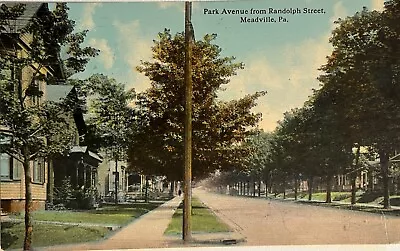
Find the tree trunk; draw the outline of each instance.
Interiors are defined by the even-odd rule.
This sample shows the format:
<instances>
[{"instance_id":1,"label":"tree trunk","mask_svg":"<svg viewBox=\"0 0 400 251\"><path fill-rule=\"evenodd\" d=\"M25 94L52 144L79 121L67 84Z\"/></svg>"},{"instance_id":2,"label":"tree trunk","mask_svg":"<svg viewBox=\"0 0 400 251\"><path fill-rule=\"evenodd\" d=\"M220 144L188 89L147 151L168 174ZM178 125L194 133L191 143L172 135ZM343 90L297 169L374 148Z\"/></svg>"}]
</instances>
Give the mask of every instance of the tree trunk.
<instances>
[{"instance_id":1,"label":"tree trunk","mask_svg":"<svg viewBox=\"0 0 400 251\"><path fill-rule=\"evenodd\" d=\"M24 154L24 164L23 162L25 181L25 232L24 245L24 250L31 250L32 237L33 229L31 212L32 210L32 201L31 180L31 170L28 151L26 150Z\"/></svg>"},{"instance_id":2,"label":"tree trunk","mask_svg":"<svg viewBox=\"0 0 400 251\"><path fill-rule=\"evenodd\" d=\"M352 173L351 176L351 203L352 205L356 204L356 181L357 175L354 173Z\"/></svg>"},{"instance_id":3,"label":"tree trunk","mask_svg":"<svg viewBox=\"0 0 400 251\"><path fill-rule=\"evenodd\" d=\"M115 157L115 174L114 179L115 177L114 183L116 184L114 184L115 200L115 204L118 204L118 183L119 179L118 166L118 157Z\"/></svg>"},{"instance_id":4,"label":"tree trunk","mask_svg":"<svg viewBox=\"0 0 400 251\"><path fill-rule=\"evenodd\" d=\"M286 199L286 178L284 178L283 181L283 199Z\"/></svg>"},{"instance_id":5,"label":"tree trunk","mask_svg":"<svg viewBox=\"0 0 400 251\"><path fill-rule=\"evenodd\" d=\"M368 190L369 192L373 192L374 190L374 172L371 167L370 169L369 167L368 174Z\"/></svg>"},{"instance_id":6,"label":"tree trunk","mask_svg":"<svg viewBox=\"0 0 400 251\"><path fill-rule=\"evenodd\" d=\"M332 189L332 181L333 177L330 173L327 177L327 182L326 199L326 203L331 203L332 201L331 195Z\"/></svg>"},{"instance_id":7,"label":"tree trunk","mask_svg":"<svg viewBox=\"0 0 400 251\"><path fill-rule=\"evenodd\" d=\"M388 175L389 169L389 155L383 150L381 150L379 154L380 158L380 165L382 174L383 190L384 199L383 203L384 209L388 209L390 208L389 191L389 173Z\"/></svg>"},{"instance_id":8,"label":"tree trunk","mask_svg":"<svg viewBox=\"0 0 400 251\"><path fill-rule=\"evenodd\" d=\"M356 193L357 187L356 189L357 172L359 171L356 171L351 174L351 203L352 205L356 204ZM355 161L356 160L354 165L354 169L357 170L359 166L360 158L360 147L358 144L357 148L356 157ZM361 182L361 179L360 180Z\"/></svg>"},{"instance_id":9,"label":"tree trunk","mask_svg":"<svg viewBox=\"0 0 400 251\"><path fill-rule=\"evenodd\" d=\"M309 177L308 182L308 200L310 201L312 200L313 186L313 177L311 177L313 176Z\"/></svg>"},{"instance_id":10,"label":"tree trunk","mask_svg":"<svg viewBox=\"0 0 400 251\"><path fill-rule=\"evenodd\" d=\"M256 183L257 182L253 181L253 191L252 196L255 197L256 193Z\"/></svg>"},{"instance_id":11,"label":"tree trunk","mask_svg":"<svg viewBox=\"0 0 400 251\"><path fill-rule=\"evenodd\" d=\"M145 201L147 204L149 200L148 199L148 176L146 176L145 189Z\"/></svg>"},{"instance_id":12,"label":"tree trunk","mask_svg":"<svg viewBox=\"0 0 400 251\"><path fill-rule=\"evenodd\" d=\"M269 187L268 176L265 180L265 197L268 197L268 190L269 189L268 185Z\"/></svg>"},{"instance_id":13,"label":"tree trunk","mask_svg":"<svg viewBox=\"0 0 400 251\"><path fill-rule=\"evenodd\" d=\"M174 195L174 184L173 186L174 182L170 181L170 188L169 195L172 196Z\"/></svg>"},{"instance_id":14,"label":"tree trunk","mask_svg":"<svg viewBox=\"0 0 400 251\"><path fill-rule=\"evenodd\" d=\"M258 197L261 197L261 181L259 178L258 183Z\"/></svg>"},{"instance_id":15,"label":"tree trunk","mask_svg":"<svg viewBox=\"0 0 400 251\"><path fill-rule=\"evenodd\" d=\"M48 176L47 193L47 203L51 205L53 204L54 196L54 170L53 159L50 159L48 162Z\"/></svg>"},{"instance_id":16,"label":"tree trunk","mask_svg":"<svg viewBox=\"0 0 400 251\"><path fill-rule=\"evenodd\" d=\"M273 174L274 173L270 172L269 181L269 193L273 193L272 192L273 187L272 189L273 186Z\"/></svg>"},{"instance_id":17,"label":"tree trunk","mask_svg":"<svg viewBox=\"0 0 400 251\"><path fill-rule=\"evenodd\" d=\"M294 193L295 191L294 199L297 200L298 194L298 179L296 175L295 178L295 189Z\"/></svg>"}]
</instances>

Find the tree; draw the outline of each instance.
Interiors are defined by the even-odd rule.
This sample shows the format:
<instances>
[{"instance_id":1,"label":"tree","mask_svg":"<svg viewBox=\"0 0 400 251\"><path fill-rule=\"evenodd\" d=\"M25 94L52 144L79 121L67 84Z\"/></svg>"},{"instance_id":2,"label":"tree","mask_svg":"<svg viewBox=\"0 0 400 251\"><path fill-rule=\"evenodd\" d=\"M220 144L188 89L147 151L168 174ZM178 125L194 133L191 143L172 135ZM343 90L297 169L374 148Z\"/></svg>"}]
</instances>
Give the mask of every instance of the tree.
<instances>
[{"instance_id":1,"label":"tree","mask_svg":"<svg viewBox=\"0 0 400 251\"><path fill-rule=\"evenodd\" d=\"M381 172L384 188L384 207L389 209L389 156L397 148L400 141L399 128L399 115L398 110L399 106L393 86L387 82L396 83L391 80L396 77L395 71L396 66L392 57L396 50L395 48L390 48L389 43L384 42L391 29L387 24L382 13L369 10L365 9L351 17L338 21L339 26L333 32L331 40L334 50L327 63L321 68L325 73L319 78L323 84L320 95L326 100L334 100L335 104L331 107L342 114L343 128L346 128L348 139L352 141L354 145L369 146L375 148L379 155L381 163ZM390 91L392 98L387 96Z\"/></svg>"},{"instance_id":2,"label":"tree","mask_svg":"<svg viewBox=\"0 0 400 251\"><path fill-rule=\"evenodd\" d=\"M98 54L97 50L90 47L81 47L86 31L79 33L73 33L75 23L68 18L68 6L64 3L57 3L55 9L51 11L47 9L47 4L40 4L40 11L28 21L21 18L25 10L25 4L2 4L0 8L1 39L2 43L0 50L1 54L0 61L1 72L0 95L0 124L6 128L0 132L0 138L10 138L9 143L3 146L1 150L23 164L25 180L25 229L24 250L30 250L31 246L33 229L31 215L32 205L31 182L32 182L30 161L46 157L55 152L60 152L69 146L72 134L69 133L72 128L69 122L64 118L63 113L71 108L72 102L57 104L42 100L43 92L40 87L47 83L55 83L59 77L63 78L62 74L49 74L52 72L63 71L62 67L57 70L58 66L65 64L67 72L75 72L82 71L89 59ZM28 34L29 39L29 50L22 54L21 49L17 47L19 34ZM65 57L62 61L59 55L62 48L67 48ZM14 27L21 19L27 23L22 27Z\"/></svg>"},{"instance_id":3,"label":"tree","mask_svg":"<svg viewBox=\"0 0 400 251\"><path fill-rule=\"evenodd\" d=\"M76 83L80 86L89 101L89 113L90 117L87 122L92 132L90 145L97 145L97 147L104 150L109 157L115 161L115 203L118 204L118 183L119 179L118 174L118 161L126 159L126 153L128 146L131 142L128 140L133 138L136 127L135 112L131 105L135 97L135 91L132 89L125 92L125 86L113 79L101 74L97 74L92 76L85 81Z\"/></svg>"},{"instance_id":4,"label":"tree","mask_svg":"<svg viewBox=\"0 0 400 251\"><path fill-rule=\"evenodd\" d=\"M320 176L326 180L327 193L326 202L331 202L331 193L333 176L343 171L343 169L350 161L348 152L350 151L341 130L340 123L331 107L321 105L321 101L316 97L311 97L302 108L294 109L284 114L284 118L279 124L276 130L275 135L274 158L277 163L278 170L283 176L283 183L286 184L286 178L293 176L295 187L295 198L297 198L297 189L299 176L303 175L309 178L309 199L311 199L312 187L312 181L314 176Z\"/></svg>"},{"instance_id":5,"label":"tree","mask_svg":"<svg viewBox=\"0 0 400 251\"><path fill-rule=\"evenodd\" d=\"M223 86L229 83L229 78L237 73L236 71L243 68L243 64L234 62L235 57L221 57L221 48L213 43L216 38L216 34L204 36L203 40L196 41L193 45L192 61L193 103L193 170L193 177L198 178L219 169L229 169L237 164L243 151L241 144L249 133L248 128L254 127L260 119L261 114L255 114L251 110L256 104L256 100L266 92L258 92L240 99L226 102L218 100L218 93L223 90ZM137 145L132 144L130 152L130 161L133 167L146 172L166 175L172 180L181 180L183 172L183 142L184 108L184 37L182 32L172 36L169 30L159 33L158 40L154 41L152 62L143 62L137 67L138 71L145 74L151 81L151 87L144 92L139 94L137 106L141 113L140 123L142 123L139 134L135 140Z\"/></svg>"},{"instance_id":6,"label":"tree","mask_svg":"<svg viewBox=\"0 0 400 251\"><path fill-rule=\"evenodd\" d=\"M268 171L265 169L269 169L269 165L271 161L271 134L265 132L261 130L252 135L247 139L245 144L249 149L249 155L244 158L247 171L249 174L255 185L255 182L258 182L258 196L260 196L261 190L261 183L263 176L268 176L269 170ZM268 180L264 177L264 181ZM255 195L255 188L254 190L253 190Z\"/></svg>"}]
</instances>

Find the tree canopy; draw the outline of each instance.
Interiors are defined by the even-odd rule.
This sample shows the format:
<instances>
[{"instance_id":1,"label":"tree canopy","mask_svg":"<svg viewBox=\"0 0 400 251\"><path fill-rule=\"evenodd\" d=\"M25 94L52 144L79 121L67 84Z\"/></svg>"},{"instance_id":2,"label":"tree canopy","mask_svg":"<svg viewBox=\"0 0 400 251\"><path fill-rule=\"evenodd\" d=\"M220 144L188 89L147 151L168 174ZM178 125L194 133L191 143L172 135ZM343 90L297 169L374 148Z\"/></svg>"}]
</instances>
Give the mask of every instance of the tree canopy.
<instances>
[{"instance_id":1,"label":"tree canopy","mask_svg":"<svg viewBox=\"0 0 400 251\"><path fill-rule=\"evenodd\" d=\"M229 82L236 72L244 67L243 63L236 62L234 57L223 57L219 46L214 43L217 36L213 34L204 37L193 44L192 60L193 104L192 126L193 130L193 177L199 177L219 169L231 168L235 165L239 165L238 159L242 150L241 145L246 136L250 133L249 128L256 126L262 115L255 113L251 110L255 105L258 98L266 94L266 92L259 92L249 95L237 100L225 101L218 100L218 95ZM142 124L136 143L132 145L130 152L131 166L144 172L153 172L166 175L173 179L179 180L183 174L183 139L184 117L184 33L171 34L169 30L160 33L152 48L153 56L153 61L144 61L137 67L138 71L146 75L151 81L151 87L138 95L137 107L142 115L140 120Z\"/></svg>"}]
</instances>

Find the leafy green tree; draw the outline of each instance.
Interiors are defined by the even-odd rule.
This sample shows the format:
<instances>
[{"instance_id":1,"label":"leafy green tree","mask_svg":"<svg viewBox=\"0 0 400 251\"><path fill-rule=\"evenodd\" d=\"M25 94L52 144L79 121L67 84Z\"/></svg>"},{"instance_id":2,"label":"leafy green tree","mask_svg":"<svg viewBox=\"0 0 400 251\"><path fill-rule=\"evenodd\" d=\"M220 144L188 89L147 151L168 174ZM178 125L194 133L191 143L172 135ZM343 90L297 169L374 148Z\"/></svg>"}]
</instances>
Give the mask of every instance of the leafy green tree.
<instances>
[{"instance_id":1,"label":"leafy green tree","mask_svg":"<svg viewBox=\"0 0 400 251\"><path fill-rule=\"evenodd\" d=\"M126 154L128 146L131 142L128 140L134 138L136 124L135 109L131 106L135 96L135 92L133 89L126 91L125 86L114 79L101 74L95 74L86 80L77 83L88 100L89 112L89 118L87 122L90 129L90 134L86 143L97 148L105 151L109 158L115 161L115 167L117 172L118 161L126 160ZM118 192L118 176L115 174L115 203L118 203L117 190Z\"/></svg>"},{"instance_id":2,"label":"leafy green tree","mask_svg":"<svg viewBox=\"0 0 400 251\"><path fill-rule=\"evenodd\" d=\"M9 138L9 144L3 145L1 150L23 164L25 180L25 229L24 250L30 250L33 230L31 216L32 205L31 182L32 182L30 161L33 161L40 157L46 157L55 152L62 152L70 144L72 126L62 113L71 110L73 102L65 102L58 104L42 100L43 93L40 83L53 83L63 75L57 74L51 75L48 70L63 71L62 67L58 70L56 69L64 63L67 71L72 73L82 71L89 59L97 54L97 50L89 47L81 47L86 32L74 33L75 22L68 18L68 6L64 3L57 3L54 10L48 11L46 3L42 8L46 9L30 19L24 27L16 27L12 25L21 20L25 10L25 4L1 4L0 8L1 46L0 51L1 55L0 60L1 79L0 84L0 123L4 128L0 134L0 138ZM19 36L14 34L28 34L29 40L29 49L25 54L17 47ZM65 59L60 59L59 55L62 48L67 48Z\"/></svg>"},{"instance_id":3,"label":"leafy green tree","mask_svg":"<svg viewBox=\"0 0 400 251\"><path fill-rule=\"evenodd\" d=\"M338 21L339 26L333 32L331 40L334 50L326 65L321 68L325 72L320 78L322 83L321 94L325 100L332 100L332 109L341 114L342 127L347 135L347 140L352 141L354 145L369 146L375 148L379 155L381 163L381 172L384 189L384 207L389 208L389 156L399 146L399 115L398 110L399 104L395 98L390 98L387 93L395 94L392 86L387 84L387 79L392 79L396 76L395 71L396 67L389 53L392 49L382 41L389 33L390 27L385 23L383 14L379 12L364 10L352 16Z\"/></svg>"},{"instance_id":4,"label":"leafy green tree","mask_svg":"<svg viewBox=\"0 0 400 251\"><path fill-rule=\"evenodd\" d=\"M271 161L271 134L261 130L256 132L255 134L250 136L246 141L245 145L249 148L249 155L245 157L244 161L246 166L245 168L249 174L250 177L254 184L257 182L258 184L258 196L260 196L261 190L261 182L263 179L263 174L268 173L265 168L269 168L269 164ZM255 195L255 188L253 191Z\"/></svg>"},{"instance_id":5,"label":"leafy green tree","mask_svg":"<svg viewBox=\"0 0 400 251\"><path fill-rule=\"evenodd\" d=\"M218 100L218 93L223 91L225 85L229 83L229 78L237 73L236 71L243 68L243 63L236 63L234 57L222 57L220 47L213 43L216 38L215 34L206 36L193 44L192 62L193 104L192 126L193 130L193 177L198 178L219 169L229 169L238 164L244 152L241 144L249 133L249 128L256 126L261 116L250 111L256 104L256 100L266 92L260 92L227 102ZM140 118L141 127L135 141L137 143L131 145L130 158L133 167L145 172L166 175L172 180L181 180L183 173L183 149L184 107L184 37L182 32L173 36L168 29L160 33L152 48L153 54L153 62L146 61L137 67L138 71L145 74L151 81L151 87L144 92L139 94L137 106L141 113Z\"/></svg>"},{"instance_id":6,"label":"leafy green tree","mask_svg":"<svg viewBox=\"0 0 400 251\"><path fill-rule=\"evenodd\" d=\"M365 55L368 59L369 70L372 82L382 93L387 98L393 100L397 103L400 103L400 89L399 85L400 67L400 49L399 45L400 37L400 0L391 0L385 2L384 12L379 13L379 19L370 29L370 33L374 36L368 36L370 41L368 45L364 50ZM359 50L358 53L362 53Z\"/></svg>"},{"instance_id":7,"label":"leafy green tree","mask_svg":"<svg viewBox=\"0 0 400 251\"><path fill-rule=\"evenodd\" d=\"M331 194L334 175L343 174L347 168L352 164L352 142L349 142L343 129L344 127L340 118L341 114L340 111L335 110L330 107L326 107L315 101L314 106L314 113L312 118L310 127L308 129L309 132L314 131L314 137L312 139L315 144L314 147L315 154L318 161L321 175L326 178L327 190L326 202L330 203L332 199Z\"/></svg>"},{"instance_id":8,"label":"leafy green tree","mask_svg":"<svg viewBox=\"0 0 400 251\"><path fill-rule=\"evenodd\" d=\"M327 198L326 202L331 202L331 193L333 176L341 172L343 168L349 160L345 143L343 139L342 134L333 113L325 107L320 107L318 102L312 97L301 109L294 109L284 114L284 119L280 123L276 131L276 143L279 149L276 153L280 160L279 171L287 178L294 177L295 191L295 197L297 197L297 189L299 176L303 175L312 180L314 176L321 176L327 181ZM311 199L311 189L310 190L309 199ZM286 183L286 179L282 182ZM309 185L311 187L311 181Z\"/></svg>"}]
</instances>

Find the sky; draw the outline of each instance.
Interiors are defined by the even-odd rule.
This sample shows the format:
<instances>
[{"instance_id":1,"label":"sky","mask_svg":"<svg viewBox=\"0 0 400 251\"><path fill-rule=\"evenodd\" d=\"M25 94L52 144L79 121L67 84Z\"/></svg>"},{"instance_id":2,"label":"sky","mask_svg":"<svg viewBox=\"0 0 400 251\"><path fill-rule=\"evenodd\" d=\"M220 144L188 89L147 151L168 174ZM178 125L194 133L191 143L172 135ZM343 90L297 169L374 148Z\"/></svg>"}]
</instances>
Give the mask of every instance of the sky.
<instances>
[{"instance_id":1,"label":"sky","mask_svg":"<svg viewBox=\"0 0 400 251\"><path fill-rule=\"evenodd\" d=\"M318 68L324 64L332 49L328 39L335 26L334 21L351 15L365 7L371 10L382 11L384 0L248 0L237 0L233 1L193 1L192 21L197 41L207 34L217 33L215 43L221 47L223 56L235 56L237 61L245 64L244 69L238 71L237 75L232 77L224 92L220 93L220 98L224 100L236 99L258 91L267 91L267 95L261 97L253 111L262 113L262 120L259 125L266 131L273 131L284 112L302 105L319 85L316 79L319 74ZM151 61L151 47L159 32L168 27L173 34L184 31L184 2L162 1L149 1L151 2L69 3L71 19L76 20L76 30L88 29L86 44L100 49L100 54L88 64L87 69L76 77L85 78L95 73L103 73L125 84L127 88L134 88L138 93L151 86L147 77L135 70L142 60ZM262 11L267 11L272 10L299 9L301 13L271 14L262 14ZM241 22L241 17L252 18L275 18L275 22ZM248 11L248 14L228 14L233 11ZM304 8L313 11L321 13L304 13ZM251 14L251 9L261 12L261 14Z\"/></svg>"}]
</instances>

